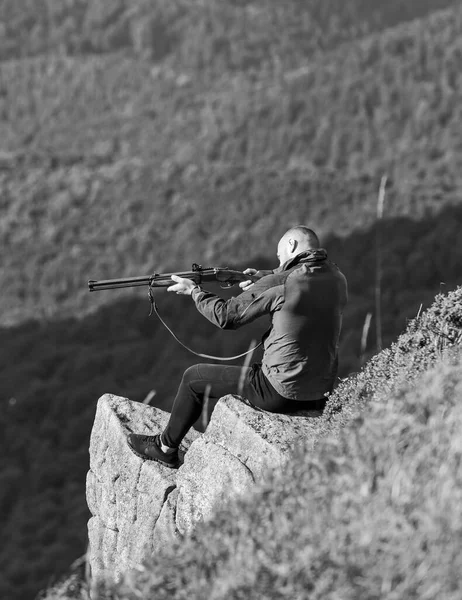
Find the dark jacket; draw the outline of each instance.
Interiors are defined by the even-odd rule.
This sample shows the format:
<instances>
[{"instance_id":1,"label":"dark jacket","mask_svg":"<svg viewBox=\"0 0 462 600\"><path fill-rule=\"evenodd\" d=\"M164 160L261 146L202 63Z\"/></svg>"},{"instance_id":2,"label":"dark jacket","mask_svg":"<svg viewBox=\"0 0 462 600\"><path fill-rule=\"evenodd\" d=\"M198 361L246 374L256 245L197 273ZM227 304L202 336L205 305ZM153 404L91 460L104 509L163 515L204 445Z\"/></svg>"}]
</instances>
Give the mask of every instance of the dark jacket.
<instances>
[{"instance_id":1,"label":"dark jacket","mask_svg":"<svg viewBox=\"0 0 462 600\"><path fill-rule=\"evenodd\" d=\"M321 249L304 252L256 282L250 289L227 301L199 288L194 288L192 296L200 313L217 326L224 329L236 329L264 315L271 315L272 325L264 337L264 353L262 363L262 371L276 391L286 398L298 400L315 400L332 391L337 371L339 334L341 329L343 309L347 301L347 284L344 276L336 265L328 260L326 250Z\"/></svg>"}]
</instances>

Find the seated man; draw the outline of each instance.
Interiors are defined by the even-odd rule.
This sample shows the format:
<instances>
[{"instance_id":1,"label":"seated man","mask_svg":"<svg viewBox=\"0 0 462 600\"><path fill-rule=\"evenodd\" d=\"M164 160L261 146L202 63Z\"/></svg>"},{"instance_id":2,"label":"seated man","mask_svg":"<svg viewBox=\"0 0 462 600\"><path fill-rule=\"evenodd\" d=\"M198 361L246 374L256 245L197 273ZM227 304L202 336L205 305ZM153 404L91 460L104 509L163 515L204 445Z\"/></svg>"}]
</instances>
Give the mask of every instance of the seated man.
<instances>
[{"instance_id":1,"label":"seated man","mask_svg":"<svg viewBox=\"0 0 462 600\"><path fill-rule=\"evenodd\" d=\"M244 272L257 281L241 282L242 293L236 297L225 300L203 289L191 280L173 276L175 283L167 291L191 296L199 312L219 328L236 329L263 315L271 315L272 326L263 338L264 352L262 362L246 369L242 394L252 406L274 413L288 413L315 408L323 410L327 395L332 391L337 372L338 356L338 344L343 310L347 300L347 284L345 278L336 265L328 260L326 251L320 248L316 234L305 226L297 226L287 231L278 243L277 254L280 264L276 270L264 272L249 268ZM157 461L171 468L179 467L178 448L183 438L201 414L205 392L208 387L210 400L217 399L227 394L237 394L242 371L240 366L199 364L186 369L175 399L169 421L162 434L155 436L129 434L128 441L130 448L140 457Z\"/></svg>"}]
</instances>

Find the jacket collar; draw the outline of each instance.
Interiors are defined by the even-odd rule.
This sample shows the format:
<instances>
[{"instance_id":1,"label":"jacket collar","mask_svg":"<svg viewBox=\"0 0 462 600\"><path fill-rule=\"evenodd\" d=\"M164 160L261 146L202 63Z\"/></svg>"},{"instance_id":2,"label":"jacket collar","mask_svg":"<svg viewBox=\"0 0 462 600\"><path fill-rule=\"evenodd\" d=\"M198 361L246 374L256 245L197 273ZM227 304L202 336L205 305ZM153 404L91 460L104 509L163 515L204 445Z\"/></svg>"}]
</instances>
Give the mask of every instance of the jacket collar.
<instances>
[{"instance_id":1,"label":"jacket collar","mask_svg":"<svg viewBox=\"0 0 462 600\"><path fill-rule=\"evenodd\" d=\"M323 261L327 259L327 253L325 249L319 248L302 252L289 260L274 271L281 272L289 269L301 263L312 263L319 262Z\"/></svg>"}]
</instances>

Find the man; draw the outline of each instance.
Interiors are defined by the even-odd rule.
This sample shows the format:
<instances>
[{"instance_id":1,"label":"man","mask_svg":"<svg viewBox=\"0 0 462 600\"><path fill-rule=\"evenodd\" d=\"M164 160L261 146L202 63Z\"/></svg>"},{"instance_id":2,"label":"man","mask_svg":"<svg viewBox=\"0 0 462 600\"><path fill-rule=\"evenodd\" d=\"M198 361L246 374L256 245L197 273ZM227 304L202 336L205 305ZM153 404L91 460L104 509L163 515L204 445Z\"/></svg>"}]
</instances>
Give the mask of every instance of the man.
<instances>
[{"instance_id":1,"label":"man","mask_svg":"<svg viewBox=\"0 0 462 600\"><path fill-rule=\"evenodd\" d=\"M264 352L261 364L256 364L246 370L242 395L253 406L273 413L288 413L309 409L324 409L326 396L332 391L337 372L338 354L338 343L344 307L347 301L347 286L345 278L336 265L328 260L326 251L320 248L316 233L304 226L297 226L288 230L278 243L277 252L279 267L273 271L257 271L251 268L244 271L254 280L241 283L242 293L236 297L225 300L203 289L192 281L176 276L171 277L176 283L166 291L191 296L199 312L219 328L236 329L264 315L271 315L272 326L263 339ZM154 460L172 468L179 467L178 447L183 438L201 414L205 392L209 386L209 399L218 399L224 395L237 392L243 369L239 366L201 364L190 367L185 371L175 399L169 421L162 434L155 436L130 434L127 440L132 451L143 458Z\"/></svg>"}]
</instances>

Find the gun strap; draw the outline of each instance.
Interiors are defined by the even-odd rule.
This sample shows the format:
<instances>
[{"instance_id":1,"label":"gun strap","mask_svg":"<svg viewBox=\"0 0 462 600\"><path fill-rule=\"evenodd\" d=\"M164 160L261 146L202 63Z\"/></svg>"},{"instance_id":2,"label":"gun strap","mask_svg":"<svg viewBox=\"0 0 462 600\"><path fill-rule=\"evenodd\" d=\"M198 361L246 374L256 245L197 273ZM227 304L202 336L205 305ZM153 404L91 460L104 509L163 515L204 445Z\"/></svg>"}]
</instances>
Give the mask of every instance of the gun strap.
<instances>
[{"instance_id":1,"label":"gun strap","mask_svg":"<svg viewBox=\"0 0 462 600\"><path fill-rule=\"evenodd\" d=\"M151 304L151 310L149 314L150 317L154 311L160 321L178 343L184 348L191 353L199 357L219 361L230 361L238 359L243 357L253 352L262 345L262 342L252 348L246 352L235 356L229 357L219 357L196 352L187 346L182 342L178 338L175 334L165 322L160 315L158 311L158 308L152 293L151 287L149 287L149 296Z\"/></svg>"}]
</instances>

